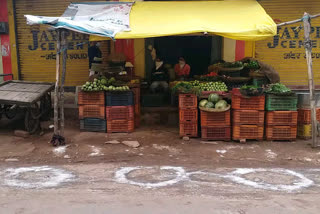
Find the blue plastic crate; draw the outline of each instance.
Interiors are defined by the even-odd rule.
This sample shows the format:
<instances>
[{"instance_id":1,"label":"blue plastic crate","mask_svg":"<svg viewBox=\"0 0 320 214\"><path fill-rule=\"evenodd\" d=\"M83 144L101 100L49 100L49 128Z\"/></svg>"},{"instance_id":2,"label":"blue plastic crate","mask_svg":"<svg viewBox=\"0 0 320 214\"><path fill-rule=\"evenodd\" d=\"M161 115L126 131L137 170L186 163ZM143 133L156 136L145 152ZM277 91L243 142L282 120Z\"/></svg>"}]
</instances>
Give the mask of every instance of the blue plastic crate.
<instances>
[{"instance_id":1,"label":"blue plastic crate","mask_svg":"<svg viewBox=\"0 0 320 214\"><path fill-rule=\"evenodd\" d=\"M80 129L81 131L96 132L106 132L106 120L94 118L85 118L81 120L80 121Z\"/></svg>"},{"instance_id":2,"label":"blue plastic crate","mask_svg":"<svg viewBox=\"0 0 320 214\"><path fill-rule=\"evenodd\" d=\"M121 92L107 92L106 95L106 106L129 106L134 105L134 96L132 91L125 91Z\"/></svg>"}]
</instances>

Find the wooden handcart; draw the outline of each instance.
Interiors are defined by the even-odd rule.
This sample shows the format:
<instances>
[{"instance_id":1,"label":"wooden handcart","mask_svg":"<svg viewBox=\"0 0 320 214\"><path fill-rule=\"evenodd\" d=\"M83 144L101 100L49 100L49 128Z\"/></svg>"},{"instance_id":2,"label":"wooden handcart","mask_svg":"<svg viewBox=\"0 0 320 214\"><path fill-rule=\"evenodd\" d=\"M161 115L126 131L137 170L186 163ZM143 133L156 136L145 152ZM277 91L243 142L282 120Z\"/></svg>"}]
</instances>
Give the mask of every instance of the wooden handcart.
<instances>
[{"instance_id":1,"label":"wooden handcart","mask_svg":"<svg viewBox=\"0 0 320 214\"><path fill-rule=\"evenodd\" d=\"M54 84L45 82L38 82L16 81L8 81L0 84L0 116L5 115L9 119L13 119L18 111L19 108L23 108L26 109L25 118L24 117L25 129L31 134L36 132L40 126L40 119L49 119L51 107L51 97L50 93L54 88Z\"/></svg>"}]
</instances>

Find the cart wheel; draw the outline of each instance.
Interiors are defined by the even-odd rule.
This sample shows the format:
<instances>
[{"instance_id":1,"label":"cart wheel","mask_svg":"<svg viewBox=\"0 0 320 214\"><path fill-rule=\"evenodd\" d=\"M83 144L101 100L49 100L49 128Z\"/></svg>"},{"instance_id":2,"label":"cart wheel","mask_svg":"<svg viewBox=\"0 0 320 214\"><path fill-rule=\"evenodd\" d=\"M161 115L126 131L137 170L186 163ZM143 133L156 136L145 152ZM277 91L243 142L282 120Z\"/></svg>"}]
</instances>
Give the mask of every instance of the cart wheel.
<instances>
[{"instance_id":1,"label":"cart wheel","mask_svg":"<svg viewBox=\"0 0 320 214\"><path fill-rule=\"evenodd\" d=\"M44 121L50 120L51 116L51 106L52 108L51 96L49 92L48 94L47 94L41 99L40 106L41 113L44 115L41 116L41 120L45 120Z\"/></svg>"},{"instance_id":2,"label":"cart wheel","mask_svg":"<svg viewBox=\"0 0 320 214\"><path fill-rule=\"evenodd\" d=\"M25 116L25 128L30 134L34 134L40 127L40 121L39 117L35 117L34 115L39 115L40 113L40 108L39 110L38 105L35 105L35 108L28 108L28 109Z\"/></svg>"},{"instance_id":3,"label":"cart wheel","mask_svg":"<svg viewBox=\"0 0 320 214\"><path fill-rule=\"evenodd\" d=\"M8 117L6 118L10 120L16 117L18 111L18 107L16 107L12 109L10 108L13 106L10 106L6 105L8 106L4 106L5 110L5 116Z\"/></svg>"}]
</instances>

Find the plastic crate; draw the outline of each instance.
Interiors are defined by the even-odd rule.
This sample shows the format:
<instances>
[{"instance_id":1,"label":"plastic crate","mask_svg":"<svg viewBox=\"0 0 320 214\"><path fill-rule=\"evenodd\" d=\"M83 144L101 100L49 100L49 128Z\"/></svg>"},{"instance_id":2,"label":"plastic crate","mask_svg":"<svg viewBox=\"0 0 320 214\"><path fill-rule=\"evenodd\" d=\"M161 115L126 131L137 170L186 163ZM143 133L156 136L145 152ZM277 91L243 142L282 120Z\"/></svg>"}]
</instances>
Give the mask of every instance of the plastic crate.
<instances>
[{"instance_id":1,"label":"plastic crate","mask_svg":"<svg viewBox=\"0 0 320 214\"><path fill-rule=\"evenodd\" d=\"M208 112L200 110L201 118L200 117L201 122L201 126L206 127L225 126L229 126L231 125L230 116L230 110L223 112Z\"/></svg>"},{"instance_id":2,"label":"plastic crate","mask_svg":"<svg viewBox=\"0 0 320 214\"><path fill-rule=\"evenodd\" d=\"M312 125L310 124L299 124L297 130L297 135L299 138L306 139L311 139L312 137Z\"/></svg>"},{"instance_id":3,"label":"plastic crate","mask_svg":"<svg viewBox=\"0 0 320 214\"><path fill-rule=\"evenodd\" d=\"M259 140L263 140L264 130L264 126L256 125L235 125L237 126L233 126L233 131L232 136L233 140L244 140L248 139Z\"/></svg>"},{"instance_id":4,"label":"plastic crate","mask_svg":"<svg viewBox=\"0 0 320 214\"><path fill-rule=\"evenodd\" d=\"M97 92L89 92L79 91L78 96L78 104L81 105L105 105L105 95L103 91Z\"/></svg>"},{"instance_id":5,"label":"plastic crate","mask_svg":"<svg viewBox=\"0 0 320 214\"><path fill-rule=\"evenodd\" d=\"M297 136L297 126L267 126L266 129L266 139L269 140L295 140Z\"/></svg>"},{"instance_id":6,"label":"plastic crate","mask_svg":"<svg viewBox=\"0 0 320 214\"><path fill-rule=\"evenodd\" d=\"M187 121L193 122L197 122L198 120L198 109L196 108L179 108L179 118L181 122L189 122Z\"/></svg>"},{"instance_id":7,"label":"plastic crate","mask_svg":"<svg viewBox=\"0 0 320 214\"><path fill-rule=\"evenodd\" d=\"M129 133L134 131L135 124L134 123L134 119L130 120L107 120L107 132L110 133Z\"/></svg>"},{"instance_id":8,"label":"plastic crate","mask_svg":"<svg viewBox=\"0 0 320 214\"><path fill-rule=\"evenodd\" d=\"M179 94L179 107L182 108L196 108L197 106L197 96L193 94Z\"/></svg>"},{"instance_id":9,"label":"plastic crate","mask_svg":"<svg viewBox=\"0 0 320 214\"><path fill-rule=\"evenodd\" d=\"M106 109L106 119L109 120L130 120L134 119L134 106L107 106Z\"/></svg>"},{"instance_id":10,"label":"plastic crate","mask_svg":"<svg viewBox=\"0 0 320 214\"><path fill-rule=\"evenodd\" d=\"M103 105L79 105L79 119L90 118L94 118L105 119L105 106Z\"/></svg>"},{"instance_id":11,"label":"plastic crate","mask_svg":"<svg viewBox=\"0 0 320 214\"><path fill-rule=\"evenodd\" d=\"M204 140L217 140L230 141L231 139L231 128L230 126L222 127L224 126L218 127L207 127L201 126L201 138Z\"/></svg>"},{"instance_id":12,"label":"plastic crate","mask_svg":"<svg viewBox=\"0 0 320 214\"><path fill-rule=\"evenodd\" d=\"M99 119L95 118L86 118L81 120L80 121L80 129L81 131L96 132L106 132L106 120Z\"/></svg>"},{"instance_id":13,"label":"plastic crate","mask_svg":"<svg viewBox=\"0 0 320 214\"><path fill-rule=\"evenodd\" d=\"M311 124L311 110L309 109L298 109L298 122L300 123L307 124ZM317 115L316 117L318 122L320 122L320 108L317 108L316 111L316 115Z\"/></svg>"},{"instance_id":14,"label":"plastic crate","mask_svg":"<svg viewBox=\"0 0 320 214\"><path fill-rule=\"evenodd\" d=\"M192 137L198 137L198 123L192 122L180 122L180 135L181 137L185 136Z\"/></svg>"},{"instance_id":15,"label":"plastic crate","mask_svg":"<svg viewBox=\"0 0 320 214\"><path fill-rule=\"evenodd\" d=\"M297 104L298 100L296 95L290 96L280 96L268 94L266 98L266 110L269 111L296 111L297 109Z\"/></svg>"},{"instance_id":16,"label":"plastic crate","mask_svg":"<svg viewBox=\"0 0 320 214\"><path fill-rule=\"evenodd\" d=\"M254 110L234 110L232 111L233 117L232 115L233 124L236 125L263 125L264 123L264 119L265 113L264 111Z\"/></svg>"},{"instance_id":17,"label":"plastic crate","mask_svg":"<svg viewBox=\"0 0 320 214\"><path fill-rule=\"evenodd\" d=\"M234 95L232 95L232 109L245 110L264 110L265 106L265 96L256 96L248 98L246 97Z\"/></svg>"},{"instance_id":18,"label":"plastic crate","mask_svg":"<svg viewBox=\"0 0 320 214\"><path fill-rule=\"evenodd\" d=\"M134 99L133 92L131 91L123 91L121 92L107 92L106 95L106 106L130 106L134 105Z\"/></svg>"},{"instance_id":19,"label":"plastic crate","mask_svg":"<svg viewBox=\"0 0 320 214\"><path fill-rule=\"evenodd\" d=\"M296 111L268 111L266 114L266 125L277 125L292 126L296 126L297 124L298 112Z\"/></svg>"}]
</instances>

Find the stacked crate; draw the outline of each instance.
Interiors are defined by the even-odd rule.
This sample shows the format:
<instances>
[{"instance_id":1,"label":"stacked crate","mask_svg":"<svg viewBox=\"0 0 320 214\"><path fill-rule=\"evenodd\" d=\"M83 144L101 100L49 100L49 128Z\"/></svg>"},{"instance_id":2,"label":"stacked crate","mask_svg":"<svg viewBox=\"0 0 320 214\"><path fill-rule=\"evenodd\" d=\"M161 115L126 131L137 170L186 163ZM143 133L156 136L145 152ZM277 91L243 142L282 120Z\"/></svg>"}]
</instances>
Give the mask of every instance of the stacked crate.
<instances>
[{"instance_id":1,"label":"stacked crate","mask_svg":"<svg viewBox=\"0 0 320 214\"><path fill-rule=\"evenodd\" d=\"M107 92L106 95L106 110L107 128L107 132L110 133L118 133L116 132L125 133L133 132L134 130L134 99L133 92L131 91L126 91L122 92Z\"/></svg>"},{"instance_id":2,"label":"stacked crate","mask_svg":"<svg viewBox=\"0 0 320 214\"><path fill-rule=\"evenodd\" d=\"M105 109L105 99L104 92L86 92L80 91L78 94L78 98L80 126L80 130L83 131L101 132L105 132L106 130Z\"/></svg>"},{"instance_id":3,"label":"stacked crate","mask_svg":"<svg viewBox=\"0 0 320 214\"><path fill-rule=\"evenodd\" d=\"M266 111L267 109L266 118L266 140L295 140L297 135L297 120L298 116L297 107L297 96L280 96L268 94L266 98Z\"/></svg>"},{"instance_id":4,"label":"stacked crate","mask_svg":"<svg viewBox=\"0 0 320 214\"><path fill-rule=\"evenodd\" d=\"M222 140L227 141L231 140L231 125L230 114L230 110L222 112L209 112L201 110L200 112L201 116L200 121L201 119L201 138L204 140Z\"/></svg>"},{"instance_id":5,"label":"stacked crate","mask_svg":"<svg viewBox=\"0 0 320 214\"><path fill-rule=\"evenodd\" d=\"M233 140L246 141L247 139L256 140L263 140L264 128L264 118L265 96L244 97L240 94L234 94L233 92L232 99L232 111L233 115L232 123L233 127L232 136Z\"/></svg>"},{"instance_id":6,"label":"stacked crate","mask_svg":"<svg viewBox=\"0 0 320 214\"><path fill-rule=\"evenodd\" d=\"M186 136L191 137L197 137L198 135L198 117L197 100L197 96L193 94L179 94L179 115L180 123L179 121L180 129L180 136L182 137Z\"/></svg>"},{"instance_id":7,"label":"stacked crate","mask_svg":"<svg viewBox=\"0 0 320 214\"><path fill-rule=\"evenodd\" d=\"M140 87L133 87L132 89L134 96L134 110L135 126L136 128L140 126L140 121L141 115L140 110L141 112L140 99Z\"/></svg>"},{"instance_id":8,"label":"stacked crate","mask_svg":"<svg viewBox=\"0 0 320 214\"><path fill-rule=\"evenodd\" d=\"M312 137L312 133L311 116L311 110L307 108L302 108L298 109L298 125L297 136L300 138L305 139L309 139ZM317 108L316 111L316 117L318 122L320 122L320 108Z\"/></svg>"}]
</instances>

